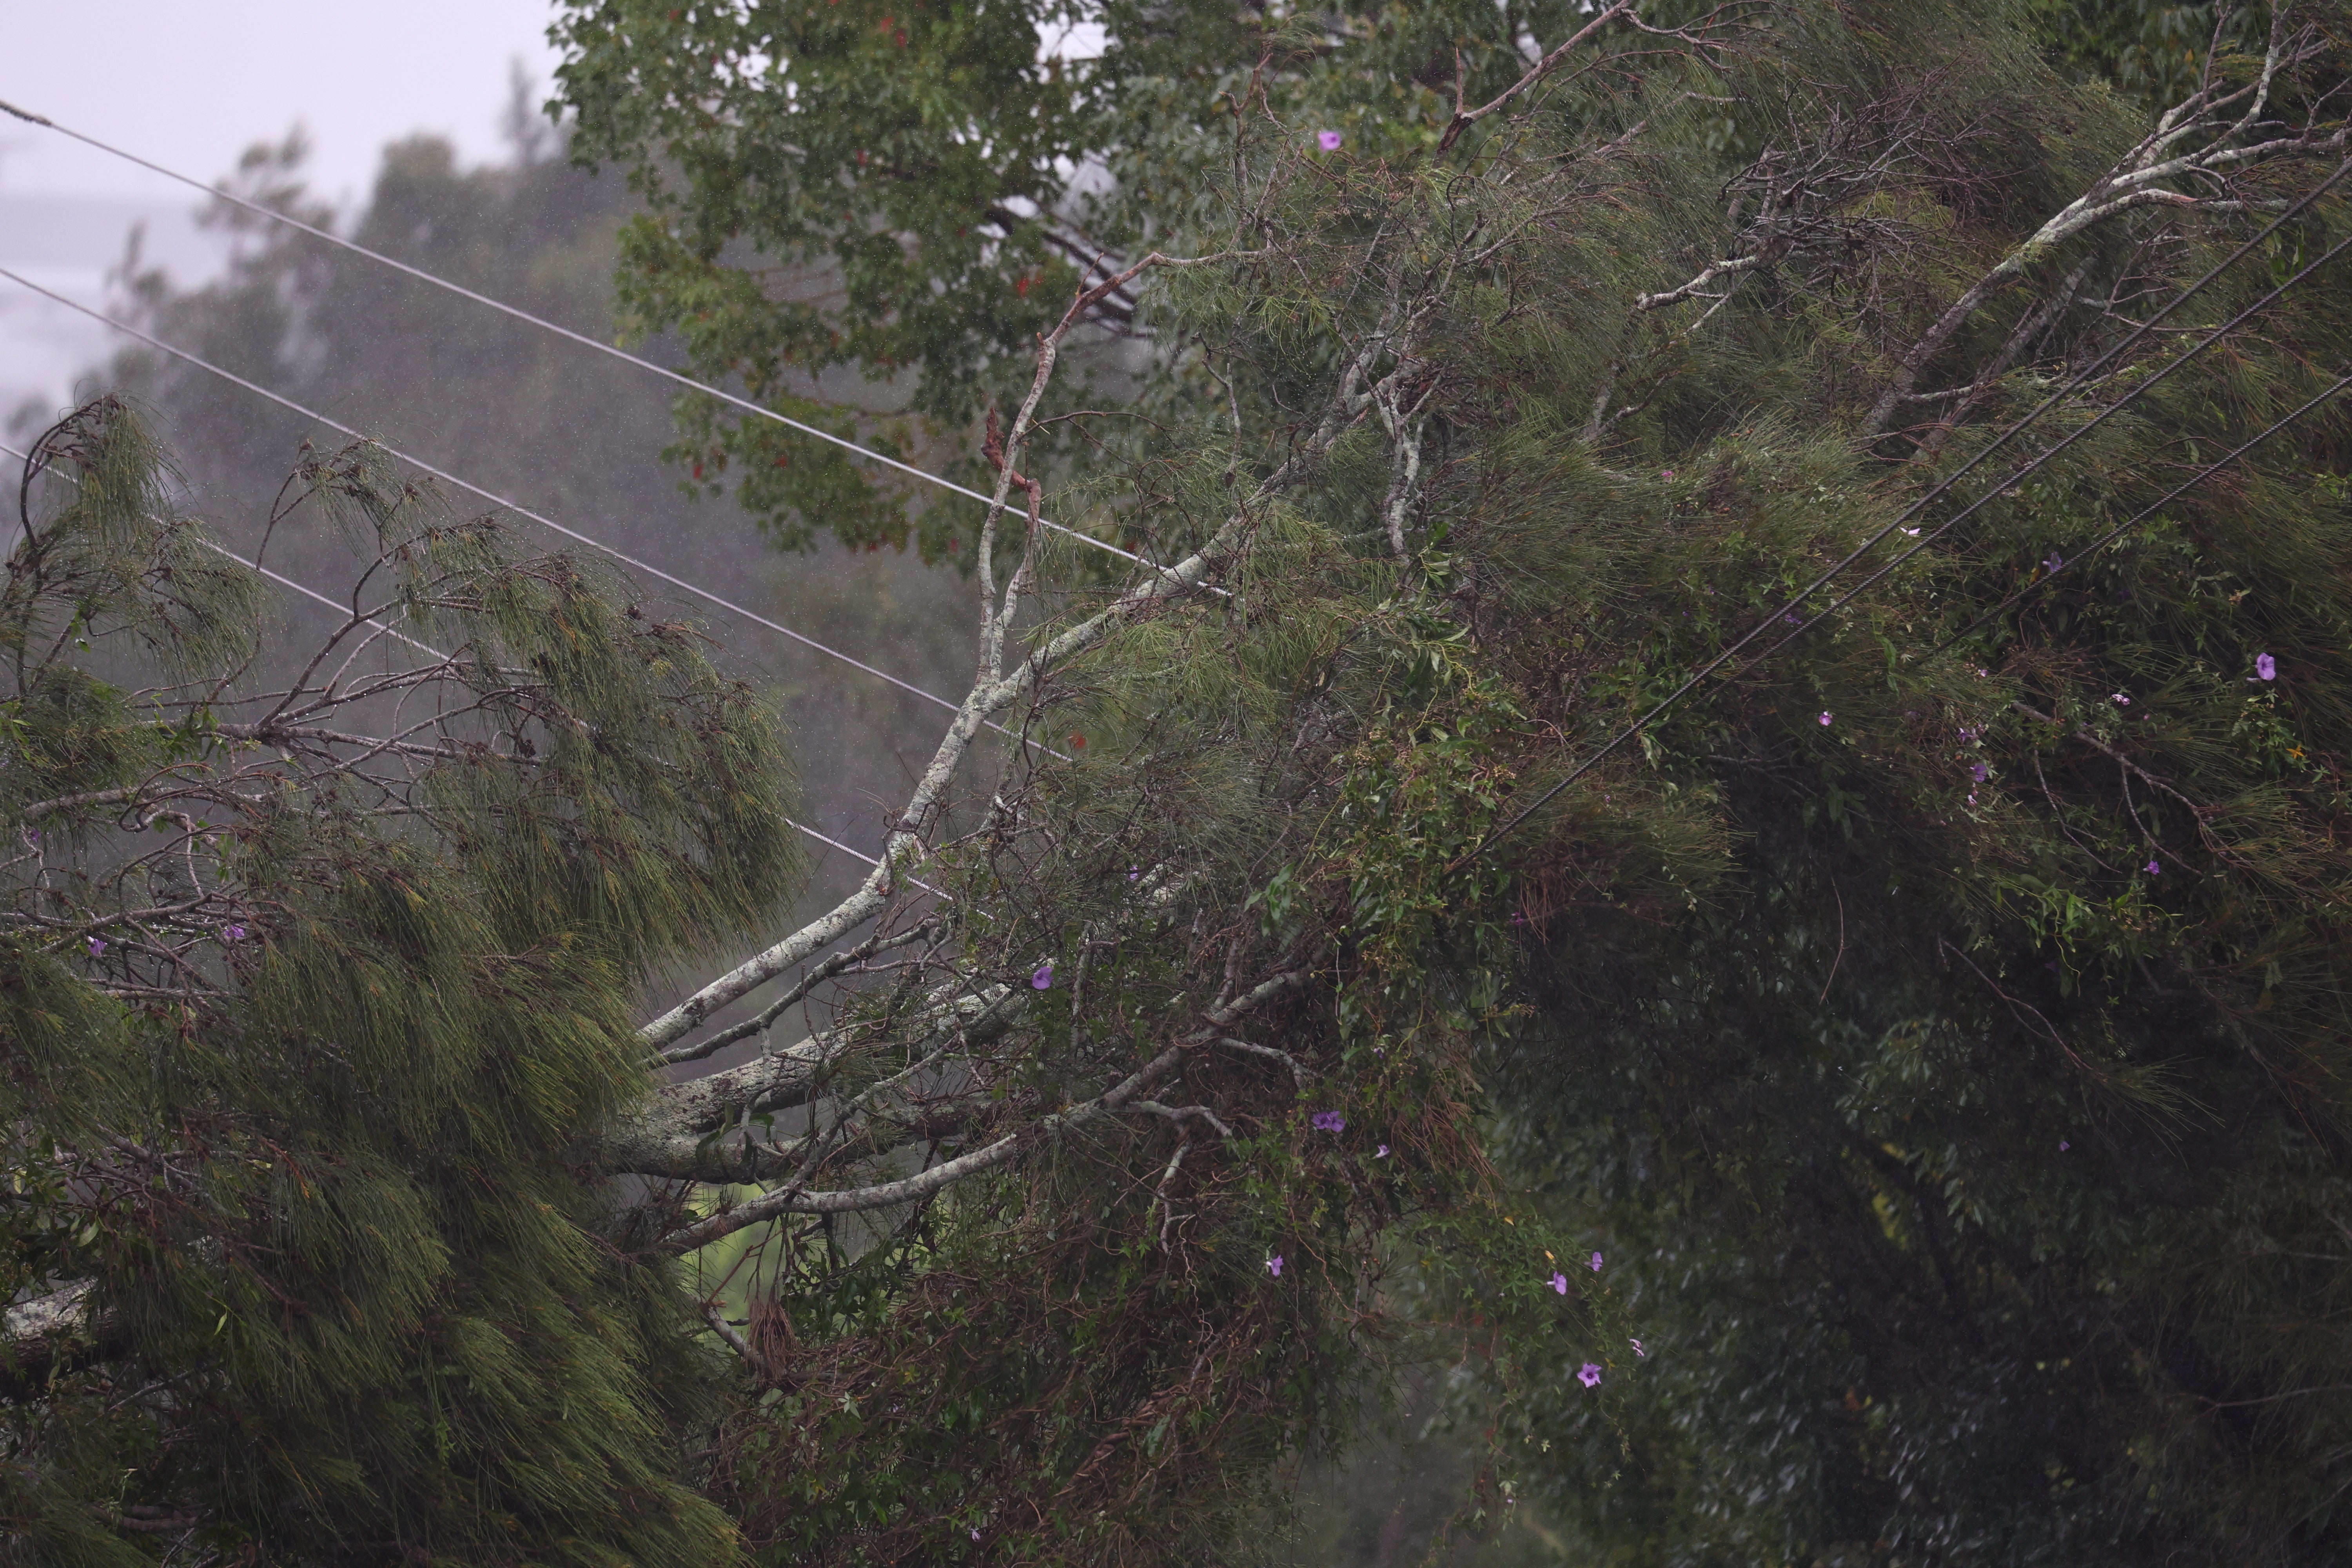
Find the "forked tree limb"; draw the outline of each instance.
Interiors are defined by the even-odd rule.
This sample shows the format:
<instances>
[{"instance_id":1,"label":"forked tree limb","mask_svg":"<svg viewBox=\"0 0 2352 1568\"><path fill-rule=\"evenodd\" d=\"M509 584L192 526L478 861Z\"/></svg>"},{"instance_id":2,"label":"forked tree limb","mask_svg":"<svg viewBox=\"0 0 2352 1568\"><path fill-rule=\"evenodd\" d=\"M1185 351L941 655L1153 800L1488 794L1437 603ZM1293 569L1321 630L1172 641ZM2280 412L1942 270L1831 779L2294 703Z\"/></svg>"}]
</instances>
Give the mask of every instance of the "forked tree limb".
<instances>
[{"instance_id":1,"label":"forked tree limb","mask_svg":"<svg viewBox=\"0 0 2352 1568\"><path fill-rule=\"evenodd\" d=\"M948 791L979 731L988 721L1039 691L1049 674L1140 620L1202 588L1235 561L1250 535L1257 509L1311 472L1334 443L1372 406L1379 384L1369 377L1391 334L1370 332L1342 374L1340 392L1317 430L1231 511L1210 540L1178 563L1156 568L1108 605L1052 637L1008 669L1003 666L1002 650L1017 609L1010 597L1023 573L1019 571L999 596L982 548L982 674L965 698L889 833L877 865L855 891L832 910L727 972L642 1026L637 1040L649 1051L663 1052L720 1010L879 916L891 904L900 875L926 853L924 837L944 808ZM1085 295L1040 346L1038 374L1006 437L1004 460L986 528L989 539L1014 485L1020 446L1054 366L1060 336L1077 321ZM1151 265L1197 265L1153 255L1098 287L1108 288ZM1034 538L1023 554L1024 573L1035 547Z\"/></svg>"},{"instance_id":2,"label":"forked tree limb","mask_svg":"<svg viewBox=\"0 0 2352 1568\"><path fill-rule=\"evenodd\" d=\"M1172 1076L1191 1051L1217 1041L1234 1022L1271 1003L1306 989L1312 978L1300 971L1278 974L1204 1016L1204 1025L1163 1050L1104 1094L1009 1133L982 1147L903 1179L845 1190L811 1191L793 1184L677 1230L663 1239L661 1248L671 1253L688 1252L747 1227L790 1214L818 1215L868 1212L929 1198L968 1178L1008 1163L1027 1150L1134 1107L1150 1088Z\"/></svg>"},{"instance_id":3,"label":"forked tree limb","mask_svg":"<svg viewBox=\"0 0 2352 1568\"><path fill-rule=\"evenodd\" d=\"M1581 44L1606 26L1638 11L1639 0L1615 0L1568 39L1545 55L1507 89L1488 102L1474 110L1463 108L1457 89L1457 107L1435 150L1442 157L1472 125L1503 110L1515 100L1553 72Z\"/></svg>"},{"instance_id":4,"label":"forked tree limb","mask_svg":"<svg viewBox=\"0 0 2352 1568\"><path fill-rule=\"evenodd\" d=\"M2145 206L2164 205L2209 210L2241 210L2242 204L2213 201L2168 188L2162 182L2200 175L2217 178L2258 163L2287 157L2342 153L2348 141L2346 128L2326 135L2311 132L2242 143L2237 140L2261 129L2272 82L2284 65L2293 63L2287 21L2292 6L2280 6L2259 81L2223 96L2202 88L2167 112L2157 128L2093 184L1964 290L1906 351L1861 428L1865 441L1885 432L1897 409L1912 395L1926 367L1990 300L2021 281L2032 268L2058 246L2109 220ZM2182 141L2200 133L2210 140L2195 153L2166 155ZM2224 124L2214 112L2252 96L2243 113Z\"/></svg>"}]
</instances>

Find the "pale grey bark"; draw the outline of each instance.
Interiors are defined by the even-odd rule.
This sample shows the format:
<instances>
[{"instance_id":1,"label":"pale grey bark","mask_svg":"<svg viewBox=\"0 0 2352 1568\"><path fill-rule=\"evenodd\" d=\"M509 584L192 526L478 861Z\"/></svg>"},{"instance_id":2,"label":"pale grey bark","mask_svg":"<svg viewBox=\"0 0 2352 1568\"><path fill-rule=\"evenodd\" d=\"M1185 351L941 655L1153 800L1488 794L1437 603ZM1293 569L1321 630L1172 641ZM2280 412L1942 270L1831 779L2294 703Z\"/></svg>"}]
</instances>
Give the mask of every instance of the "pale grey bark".
<instances>
[{"instance_id":1,"label":"pale grey bark","mask_svg":"<svg viewBox=\"0 0 2352 1568\"><path fill-rule=\"evenodd\" d=\"M1886 429L1896 409L1910 397L1928 363L1990 300L2023 280L2032 268L2065 242L2121 215L2152 205L2217 211L2242 210L2242 203L2174 188L2175 184L2203 184L2209 188L2225 188L2228 179L2262 162L2342 153L2348 144L2345 129L2324 134L2311 130L2279 134L2263 118L2276 76L2312 51L2312 39L2299 29L2295 6L2282 4L2277 12L2258 80L2227 93L2202 88L2162 116L2157 127L2110 170L1962 292L1906 351L1864 424L1863 436L1874 437ZM2193 152L2176 152L2185 142L2202 140Z\"/></svg>"},{"instance_id":2,"label":"pale grey bark","mask_svg":"<svg viewBox=\"0 0 2352 1568\"><path fill-rule=\"evenodd\" d=\"M812 1144L809 1136L780 1137L752 1120L841 1096L845 1088L862 1088L857 1065L887 1052L921 1058L950 1039L969 1049L990 1046L1021 1017L1027 998L1001 985L940 1001L883 1037L870 1024L819 1032L734 1068L659 1089L648 1103L609 1131L600 1143L600 1161L613 1171L714 1182L761 1181L798 1169Z\"/></svg>"},{"instance_id":3,"label":"pale grey bark","mask_svg":"<svg viewBox=\"0 0 2352 1568\"><path fill-rule=\"evenodd\" d=\"M891 1207L937 1195L960 1181L1004 1165L1029 1149L1129 1110L1139 1110L1144 1092L1175 1075L1190 1051L1215 1043L1235 1022L1271 1002L1306 989L1309 977L1289 972L1274 977L1204 1016L1204 1024L1162 1051L1097 1098L1052 1114L976 1149L911 1176L848 1189L809 1191L796 1182L684 1226L665 1238L664 1247L674 1252L689 1251L753 1225L785 1215L856 1213Z\"/></svg>"}]
</instances>

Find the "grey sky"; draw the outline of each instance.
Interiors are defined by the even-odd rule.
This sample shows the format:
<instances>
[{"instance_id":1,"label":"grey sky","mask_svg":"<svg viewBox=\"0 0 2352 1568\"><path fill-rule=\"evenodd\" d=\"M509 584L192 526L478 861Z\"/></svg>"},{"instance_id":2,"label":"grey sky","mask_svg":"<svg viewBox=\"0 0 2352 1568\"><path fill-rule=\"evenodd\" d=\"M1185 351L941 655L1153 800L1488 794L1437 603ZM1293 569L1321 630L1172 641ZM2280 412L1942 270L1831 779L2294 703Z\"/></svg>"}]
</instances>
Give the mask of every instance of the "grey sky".
<instances>
[{"instance_id":1,"label":"grey sky","mask_svg":"<svg viewBox=\"0 0 2352 1568\"><path fill-rule=\"evenodd\" d=\"M200 178L217 179L254 141L279 139L299 121L311 134L311 186L347 209L368 189L383 143L420 130L446 136L469 163L499 157L510 63L519 58L542 97L557 56L543 36L553 11L549 0L75 0L70 5L10 5L0 42L0 98ZM119 258L131 224L147 223L150 253L186 280L205 271L215 251L184 219L195 198L182 186L18 121L0 116L0 263L90 305L103 301L105 269ZM112 347L108 331L0 280L0 422L22 400L63 401L75 374L94 364Z\"/></svg>"},{"instance_id":2,"label":"grey sky","mask_svg":"<svg viewBox=\"0 0 2352 1568\"><path fill-rule=\"evenodd\" d=\"M0 97L200 176L217 176L254 140L280 137L298 120L311 130L318 189L344 201L363 193L383 142L415 129L447 135L470 160L495 155L510 60L519 57L543 89L556 57L544 37L552 6L541 0L78 0L70 5L15 6L0 47ZM0 122L0 192L170 196L151 175L12 121Z\"/></svg>"}]
</instances>

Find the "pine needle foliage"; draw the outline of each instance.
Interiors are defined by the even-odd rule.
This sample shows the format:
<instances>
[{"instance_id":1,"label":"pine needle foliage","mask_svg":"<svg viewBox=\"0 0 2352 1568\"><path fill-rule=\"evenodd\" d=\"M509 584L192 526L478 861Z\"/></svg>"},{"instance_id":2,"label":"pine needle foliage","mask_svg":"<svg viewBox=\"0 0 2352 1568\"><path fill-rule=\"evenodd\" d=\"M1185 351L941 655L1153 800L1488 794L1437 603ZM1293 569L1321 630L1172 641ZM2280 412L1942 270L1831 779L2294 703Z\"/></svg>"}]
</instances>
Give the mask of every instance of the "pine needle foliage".
<instances>
[{"instance_id":1,"label":"pine needle foliage","mask_svg":"<svg viewBox=\"0 0 2352 1568\"><path fill-rule=\"evenodd\" d=\"M2346 1342L2334 1330L2346 1101L2342 714L2347 412L2334 402L2114 533L2352 367L2340 271L2318 273L2192 361L2189 349L2344 237L2347 209L2330 196L2129 352L2105 393L2071 392L2015 457L2047 448L2158 370L2181 370L2021 481L1998 458L1957 496L1994 502L1773 658L1742 660L1518 832L1532 1014L1488 1058L1506 1163L1547 1183L1559 1217L1607 1256L1634 1330L1620 1343L1561 1349L1553 1403L1524 1426L1545 1500L1599 1552L1629 1562L2325 1562L2341 1550ZM2230 222L2129 225L2030 259L2031 296L1938 342L1946 402L1878 426L1872 401L1939 311L2143 132L2096 92L2073 94L1984 17L1906 5L1790 28L1784 57L1723 69L1738 127L1713 161L1685 142L1641 177L1675 205L1642 203L1638 242L1589 214L1574 256L1533 258L1509 334L1465 334L1451 368L1501 393L1460 420L1511 432L1466 458L1458 547L1489 574L1462 598L1528 718L1558 735L1524 776L1591 753L1735 635L1792 603L1791 630L1831 607L1797 591L2211 266L2342 157L2339 140ZM1839 242L1902 255L1895 277L1798 243L1691 340L1642 341L1622 303L1737 253L1720 200L1887 114L1924 151L1900 176L1858 180ZM1629 898L1621 869L1595 870L1597 829L1617 819L1664 848L1667 811L1710 820L1717 856L1660 861L1680 900ZM1630 342L1648 352L1596 485L1542 431L1585 435ZM2287 99L2333 131L2342 60L2320 54ZM1588 1357L1628 1387L1622 1401L1579 1399L1569 1373ZM1596 289L1603 255L1656 268ZM2062 310L2036 316L2066 277L2084 280Z\"/></svg>"},{"instance_id":2,"label":"pine needle foliage","mask_svg":"<svg viewBox=\"0 0 2352 1568\"><path fill-rule=\"evenodd\" d=\"M677 1564L730 1561L734 1531L687 1483L680 1433L709 1385L659 1259L631 1251L584 1149L595 1129L647 1088L630 1027L634 993L651 970L771 910L796 868L781 821L789 777L761 705L709 669L682 628L650 624L571 561L509 557L494 521L448 519L364 448L305 461L298 487L364 535L369 561L349 621L308 664L257 659L255 579L172 514L159 458L131 410L101 402L45 436L4 604L13 665L3 791L13 833L5 957L8 1292L21 1314L68 1285L79 1328L17 1346L7 1370L6 1552L23 1563L142 1563L164 1548L214 1561ZM416 668L394 632L452 650Z\"/></svg>"},{"instance_id":3,"label":"pine needle foliage","mask_svg":"<svg viewBox=\"0 0 2352 1568\"><path fill-rule=\"evenodd\" d=\"M1324 144L1326 60L1347 60L1367 96L1397 86L1361 53L1262 54L1233 110L1195 250L1239 254L1155 287L1139 319L1171 351L1157 435L1099 469L1093 494L1171 560L1244 520L1225 599L1173 607L1055 677L1043 725L1085 756L1000 784L989 830L958 847L963 951L1011 994L1044 954L1116 953L1002 1037L1046 1105L1149 1050L1132 1020L1201 1010L1248 977L1303 966L1318 990L1268 1019L1306 1079L1188 1066L1184 1083L1236 1136L1167 1127L1145 1142L1057 1143L1005 1189L962 1188L900 1232L949 1274L767 1363L784 1418L740 1448L761 1486L830 1454L824 1496L777 1512L762 1539L774 1561L1157 1561L1205 1550L1179 1525L1265 1457L1330 1436L1338 1388L1412 1322L1484 1371L1496 1489L1533 1487L1595 1554L1623 1562L2326 1561L2342 1542L2341 1184L2342 756L2346 405L2320 398L2351 365L2339 272L2306 269L2347 233L2342 193L2296 205L2343 160L2342 61L2329 16L2294 9L2200 63L2188 172L2143 178L2152 113L2065 70L2025 8L1842 5L1746 12L1619 53L1465 132L1436 92ZM1179 1396L1128 1359L1142 1300L1203 1358L1238 1334L1314 1381L1252 1407L1262 1360L1181 1397L1213 1446L1194 1468L1112 1455ZM1759 622L1773 635L1570 784L1568 774ZM1276 1254L1315 1256L1322 1327L1259 1314ZM1933 538L1849 603L1805 585L1881 533L1866 572ZM1014 1240L1034 1234L1143 1269L1120 1294ZM2288 222L2146 333L2148 314L2292 206ZM796 1327L822 1297L787 1277L772 1310ZM1136 913L1129 871L1168 889L1158 926ZM2259 130L2222 111L2263 91ZM962 1373L919 1358L943 1334Z\"/></svg>"}]
</instances>

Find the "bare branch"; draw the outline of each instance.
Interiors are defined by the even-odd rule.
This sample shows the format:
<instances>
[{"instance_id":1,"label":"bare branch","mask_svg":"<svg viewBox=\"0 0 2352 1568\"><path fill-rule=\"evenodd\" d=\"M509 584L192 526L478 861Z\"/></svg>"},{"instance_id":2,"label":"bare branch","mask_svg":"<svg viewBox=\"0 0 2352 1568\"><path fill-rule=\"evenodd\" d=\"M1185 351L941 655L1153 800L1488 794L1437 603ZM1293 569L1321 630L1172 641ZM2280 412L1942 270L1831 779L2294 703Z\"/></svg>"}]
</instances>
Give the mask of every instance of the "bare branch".
<instances>
[{"instance_id":1,"label":"bare branch","mask_svg":"<svg viewBox=\"0 0 2352 1568\"><path fill-rule=\"evenodd\" d=\"M1224 1026L1259 1007L1304 989L1311 981L1303 973L1288 973L1271 978L1208 1016L1209 1026L1192 1032L1097 1099L1040 1119L1036 1123L915 1175L857 1189L812 1193L792 1184L684 1227L663 1239L666 1251L688 1252L746 1227L787 1214L833 1214L867 1212L930 1197L964 1179L1006 1163L1034 1144L1051 1142L1089 1123L1115 1114L1177 1069L1189 1050L1219 1038Z\"/></svg>"},{"instance_id":2,"label":"bare branch","mask_svg":"<svg viewBox=\"0 0 2352 1568\"><path fill-rule=\"evenodd\" d=\"M2217 97L2203 87L2167 112L2155 131L2084 192L1958 295L1905 353L1862 427L1865 439L1883 432L1931 360L1990 298L2014 285L2056 247L2100 224L2144 206L2158 205L2211 211L2239 209L2242 204L2211 200L2165 187L2158 183L2202 175L2216 179L2258 162L2342 153L2347 144L2347 129L2270 137L2239 145L2240 140L2257 130L2273 78L2280 68L2303 58L2291 53L2285 25L2290 6L2281 5L2258 84ZM2163 154L2183 141L2201 134L2209 140L2200 151L2168 157ZM2216 111L2251 95L2252 102L2243 114L2227 122Z\"/></svg>"},{"instance_id":3,"label":"bare branch","mask_svg":"<svg viewBox=\"0 0 2352 1568\"><path fill-rule=\"evenodd\" d=\"M1457 108L1440 140L1435 153L1442 157L1473 124L1496 112L1554 71L1580 45L1607 26L1637 11L1639 0L1616 0L1577 32L1541 58L1508 88L1491 101L1475 110L1463 109L1457 91Z\"/></svg>"}]
</instances>

